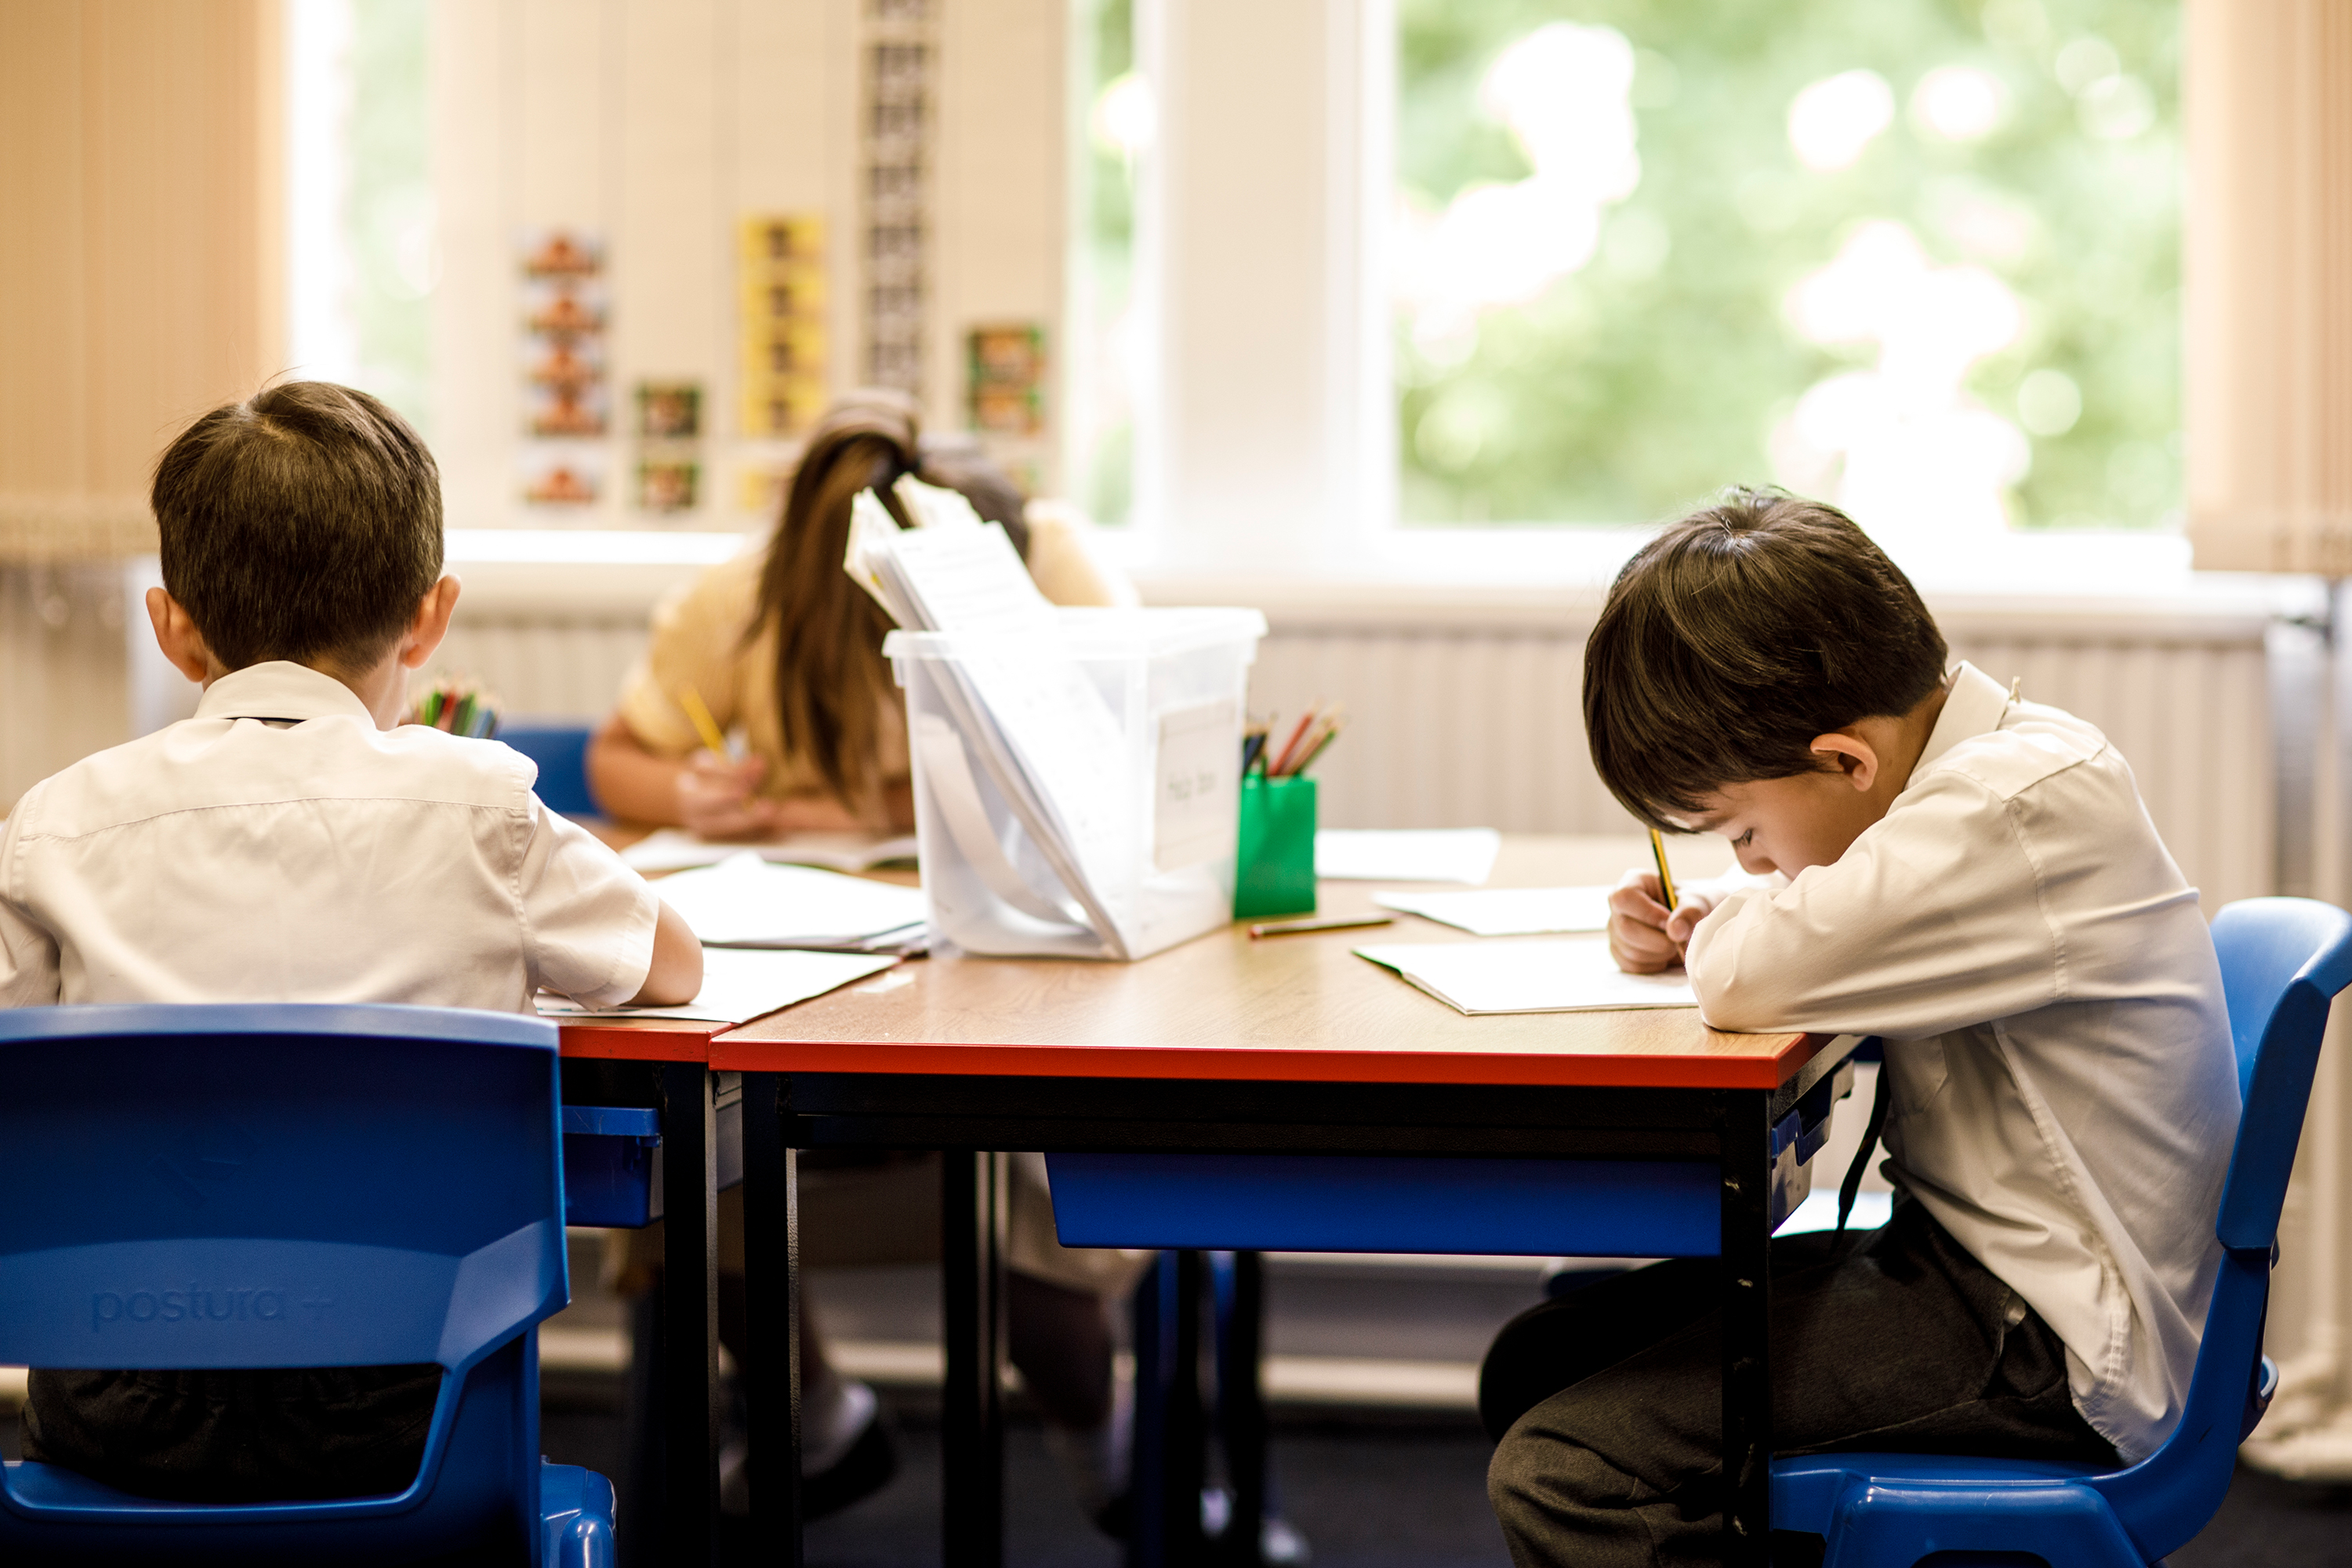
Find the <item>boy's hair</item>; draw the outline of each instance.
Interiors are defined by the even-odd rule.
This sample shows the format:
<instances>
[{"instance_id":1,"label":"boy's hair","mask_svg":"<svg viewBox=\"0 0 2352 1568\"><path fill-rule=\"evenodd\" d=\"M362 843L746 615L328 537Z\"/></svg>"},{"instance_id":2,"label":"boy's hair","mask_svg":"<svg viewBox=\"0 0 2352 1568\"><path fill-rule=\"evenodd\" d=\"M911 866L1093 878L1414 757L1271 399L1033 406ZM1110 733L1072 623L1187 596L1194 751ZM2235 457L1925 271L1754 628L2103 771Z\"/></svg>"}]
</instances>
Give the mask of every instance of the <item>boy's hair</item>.
<instances>
[{"instance_id":1,"label":"boy's hair","mask_svg":"<svg viewBox=\"0 0 2352 1568\"><path fill-rule=\"evenodd\" d=\"M232 670L274 658L366 667L379 658L412 619L441 573L443 559L443 509L436 465L418 435L396 414L368 394L324 382L290 382L202 416L175 440L158 463L152 491L165 589L184 607L219 663Z\"/></svg>"},{"instance_id":2,"label":"boy's hair","mask_svg":"<svg viewBox=\"0 0 2352 1568\"><path fill-rule=\"evenodd\" d=\"M1675 831L1663 813L1691 816L1722 786L1810 773L1820 765L1808 742L1867 717L1904 715L1929 695L1944 678L1948 647L1910 581L1851 520L1833 508L1773 489L1734 489L1666 530L1634 555L1617 577L1587 645L1582 698L1590 749L1598 772L1618 800L1647 825Z\"/></svg>"}]
</instances>

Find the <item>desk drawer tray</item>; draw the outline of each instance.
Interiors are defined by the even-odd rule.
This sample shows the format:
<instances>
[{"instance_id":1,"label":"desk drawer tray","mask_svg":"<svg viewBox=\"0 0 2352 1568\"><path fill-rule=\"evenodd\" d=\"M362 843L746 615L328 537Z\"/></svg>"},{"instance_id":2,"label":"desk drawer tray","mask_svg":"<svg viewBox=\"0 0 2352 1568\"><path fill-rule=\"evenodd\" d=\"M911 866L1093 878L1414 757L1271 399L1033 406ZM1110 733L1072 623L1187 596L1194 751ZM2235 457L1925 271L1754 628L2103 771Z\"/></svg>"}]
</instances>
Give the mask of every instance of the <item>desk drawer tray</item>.
<instances>
[{"instance_id":1,"label":"desk drawer tray","mask_svg":"<svg viewBox=\"0 0 2352 1568\"><path fill-rule=\"evenodd\" d=\"M1718 1168L1711 1162L1120 1153L1047 1155L1058 1237L1066 1246L1257 1250L1620 1257L1700 1257L1718 1255L1721 1226Z\"/></svg>"}]
</instances>

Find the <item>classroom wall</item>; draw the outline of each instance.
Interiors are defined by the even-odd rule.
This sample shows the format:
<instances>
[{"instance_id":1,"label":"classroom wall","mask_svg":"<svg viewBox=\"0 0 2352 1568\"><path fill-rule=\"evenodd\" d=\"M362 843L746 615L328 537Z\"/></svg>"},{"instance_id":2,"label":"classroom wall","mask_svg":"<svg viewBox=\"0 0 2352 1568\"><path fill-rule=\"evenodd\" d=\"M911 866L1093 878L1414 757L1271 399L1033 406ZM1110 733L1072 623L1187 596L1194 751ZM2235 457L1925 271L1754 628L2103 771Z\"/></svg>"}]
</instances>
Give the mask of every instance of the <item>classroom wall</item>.
<instances>
[{"instance_id":1,"label":"classroom wall","mask_svg":"<svg viewBox=\"0 0 2352 1568\"><path fill-rule=\"evenodd\" d=\"M796 443L746 436L738 423L738 220L753 214L818 214L824 221L826 377L835 393L868 382L864 109L879 13L908 16L932 50L921 393L929 426L947 430L965 426L965 334L974 324L1016 319L1058 327L1066 229L1062 14L1056 0L437 0L432 17L434 153L443 273L435 295L435 434L452 525L740 527L762 515L743 476L784 470ZM587 230L605 242L611 429L605 492L593 508L533 509L520 501L523 412L520 373L518 247L522 234L551 226ZM629 496L631 390L641 378L692 379L704 385L703 491L692 511L646 517ZM1033 455L1051 479L1050 446Z\"/></svg>"},{"instance_id":2,"label":"classroom wall","mask_svg":"<svg viewBox=\"0 0 2352 1568\"><path fill-rule=\"evenodd\" d=\"M131 733L121 558L155 548L144 495L154 458L174 432L205 408L250 393L280 364L284 341L280 225L279 6L277 0L14 0L0 8L0 808L39 776Z\"/></svg>"}]
</instances>

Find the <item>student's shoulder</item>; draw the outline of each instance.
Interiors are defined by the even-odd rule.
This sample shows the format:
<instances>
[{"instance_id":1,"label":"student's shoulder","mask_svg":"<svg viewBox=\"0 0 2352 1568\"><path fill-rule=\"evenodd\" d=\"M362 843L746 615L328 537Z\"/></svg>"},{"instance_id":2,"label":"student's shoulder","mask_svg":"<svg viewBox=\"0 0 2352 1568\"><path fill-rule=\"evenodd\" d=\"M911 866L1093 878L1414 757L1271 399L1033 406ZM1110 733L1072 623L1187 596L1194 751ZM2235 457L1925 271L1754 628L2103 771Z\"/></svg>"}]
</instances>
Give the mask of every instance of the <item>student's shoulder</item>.
<instances>
[{"instance_id":1,"label":"student's shoulder","mask_svg":"<svg viewBox=\"0 0 2352 1568\"><path fill-rule=\"evenodd\" d=\"M756 614L767 555L765 549L752 548L709 567L665 595L655 611L652 626L656 636L682 631L708 634L718 631L730 637L739 637Z\"/></svg>"},{"instance_id":2,"label":"student's shoulder","mask_svg":"<svg viewBox=\"0 0 2352 1568\"><path fill-rule=\"evenodd\" d=\"M1960 740L1933 763L1919 782L1927 786L1980 792L2000 802L2014 801L2060 779L2130 788L2130 773L2105 737L2095 726L2063 710L2045 704L2013 702L1998 727Z\"/></svg>"},{"instance_id":3,"label":"student's shoulder","mask_svg":"<svg viewBox=\"0 0 2352 1568\"><path fill-rule=\"evenodd\" d=\"M375 733L375 746L401 764L407 780L425 792L509 810L525 810L537 781L538 763L524 754L497 741L458 737L428 726L413 724Z\"/></svg>"}]
</instances>

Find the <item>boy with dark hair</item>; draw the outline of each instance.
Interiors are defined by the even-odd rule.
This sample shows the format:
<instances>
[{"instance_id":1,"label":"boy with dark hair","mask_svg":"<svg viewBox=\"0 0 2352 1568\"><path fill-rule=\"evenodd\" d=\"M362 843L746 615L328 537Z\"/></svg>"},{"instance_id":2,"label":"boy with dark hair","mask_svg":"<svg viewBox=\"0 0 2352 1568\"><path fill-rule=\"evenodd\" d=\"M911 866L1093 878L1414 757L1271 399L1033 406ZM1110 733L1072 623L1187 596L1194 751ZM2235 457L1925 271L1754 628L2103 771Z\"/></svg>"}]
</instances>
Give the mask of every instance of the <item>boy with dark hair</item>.
<instances>
[{"instance_id":1,"label":"boy with dark hair","mask_svg":"<svg viewBox=\"0 0 2352 1568\"><path fill-rule=\"evenodd\" d=\"M541 987L599 1004L684 1002L700 989L701 952L691 932L609 848L537 802L534 764L508 748L401 722L408 678L440 645L459 592L442 571L441 502L435 462L409 426L372 396L323 383L292 383L203 416L165 452L152 486L165 583L146 599L164 654L205 691L193 719L79 762L28 790L0 830L0 1006L112 1002L377 1002L529 1012ZM225 1371L34 1371L24 1449L136 1493L215 1501L397 1492L415 1478L440 1373L426 1366Z\"/></svg>"},{"instance_id":2,"label":"boy with dark hair","mask_svg":"<svg viewBox=\"0 0 2352 1568\"><path fill-rule=\"evenodd\" d=\"M1664 908L1655 877L1632 874L1612 897L1612 952L1634 973L1685 963L1706 1020L1718 1028L1881 1035L1886 1045L1871 1133L1881 1128L1899 1197L1883 1230L1790 1237L1772 1244L1771 1382L1780 1451L1873 1448L2134 1462L2161 1444L2181 1412L2220 1255L2212 1226L2239 1106L2218 963L2195 897L2155 833L2125 762L2092 726L1956 664L1909 581L1835 510L1774 492L1734 491L1650 542L1620 574L1589 642L1583 705L1599 773L1635 816L1664 830L1726 835L1747 875ZM1643 1268L1531 1310L1500 1334L1482 1371L1481 1414L1499 1441L1489 1491L1517 1563L1641 1564L1712 1561L1719 1523L1720 1344L1710 1259Z\"/></svg>"}]
</instances>

